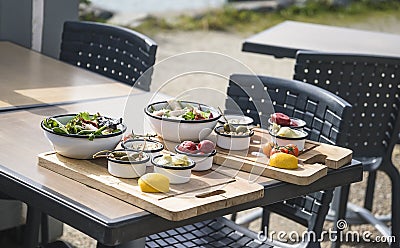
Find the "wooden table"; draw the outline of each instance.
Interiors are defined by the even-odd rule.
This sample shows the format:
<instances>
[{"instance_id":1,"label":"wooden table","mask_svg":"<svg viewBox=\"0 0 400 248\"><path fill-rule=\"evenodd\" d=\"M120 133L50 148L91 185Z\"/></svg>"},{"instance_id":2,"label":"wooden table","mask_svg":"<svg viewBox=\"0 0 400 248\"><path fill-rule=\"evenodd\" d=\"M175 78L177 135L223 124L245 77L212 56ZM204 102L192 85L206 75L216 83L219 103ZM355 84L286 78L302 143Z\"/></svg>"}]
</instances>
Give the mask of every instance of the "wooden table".
<instances>
[{"instance_id":1,"label":"wooden table","mask_svg":"<svg viewBox=\"0 0 400 248\"><path fill-rule=\"evenodd\" d=\"M169 221L118 199L60 175L37 165L37 154L51 150L51 146L44 136L39 124L45 116L83 111L106 113L111 116L122 116L127 97L116 94L112 97L98 95L94 98L76 98L75 93L67 96L60 95L53 100L47 102L24 101L24 96L16 96L14 102L8 101L11 107L0 113L2 124L0 132L0 190L14 198L28 204L30 212L42 212L50 215L98 240L99 246L104 245L114 246L158 232L242 210L273 203L305 194L362 180L362 165L355 160L349 165L337 170L330 171L327 176L307 186L300 186L282 182L264 177L260 177L257 182L264 186L264 197L258 200L245 203L180 221ZM1 99L5 99L9 93L15 93L17 89L29 89L31 84L33 89L42 89L49 86L56 87L74 86L78 90L90 85L101 87L106 84L108 93L121 88L111 80L81 70L29 51L23 51L8 43L1 43L0 47L8 46L13 49L18 56L26 56L34 61L25 65L33 71L32 78L10 73L0 74L1 83L15 81L4 88L0 93ZM141 120L144 114L143 109L153 94L149 92L135 91L131 95L135 101L134 111L137 115L137 120ZM28 236L26 247L33 247L37 241L37 232ZM14 65L3 71L19 71L20 64L15 62ZM140 128L143 123L138 121L129 126L127 130ZM242 172L238 175L246 179L250 177L248 173ZM25 85L17 80L20 76L27 80ZM49 77L48 72L50 67L51 74L55 76L48 80L41 80ZM1 66L8 64L7 60L1 60ZM59 82L56 78L63 78L68 81ZM13 57L11 52L8 57Z\"/></svg>"},{"instance_id":2,"label":"wooden table","mask_svg":"<svg viewBox=\"0 0 400 248\"><path fill-rule=\"evenodd\" d=\"M79 68L51 58L31 50L26 49L12 43L2 41L0 45L0 111L58 104L75 102L128 95L131 91L132 87L89 71L83 70ZM134 88L132 93L141 91Z\"/></svg>"},{"instance_id":3,"label":"wooden table","mask_svg":"<svg viewBox=\"0 0 400 248\"><path fill-rule=\"evenodd\" d=\"M324 25L305 23L293 21L286 21L248 38L242 43L242 51L271 55L280 58L284 57L295 58L297 50L310 50L328 52L336 52L369 54L393 56L400 56L400 35L391 34L379 32L366 31L340 27L336 27Z\"/></svg>"}]
</instances>

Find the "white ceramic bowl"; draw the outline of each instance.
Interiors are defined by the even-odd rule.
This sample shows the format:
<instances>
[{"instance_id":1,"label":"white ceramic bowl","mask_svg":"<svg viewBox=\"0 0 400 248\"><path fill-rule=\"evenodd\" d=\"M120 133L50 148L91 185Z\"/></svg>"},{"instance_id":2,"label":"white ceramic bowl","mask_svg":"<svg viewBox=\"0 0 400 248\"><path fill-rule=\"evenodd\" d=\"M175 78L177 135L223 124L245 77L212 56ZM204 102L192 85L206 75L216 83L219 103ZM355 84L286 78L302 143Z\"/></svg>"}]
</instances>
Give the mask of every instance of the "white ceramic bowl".
<instances>
[{"instance_id":1,"label":"white ceramic bowl","mask_svg":"<svg viewBox=\"0 0 400 248\"><path fill-rule=\"evenodd\" d=\"M308 135L309 134L305 131L301 129L294 129L294 131L299 133L302 136L300 137L294 138L278 136L274 135L270 133L272 140L275 143L279 146L284 146L289 144L293 144L297 146L300 152L301 151L303 150L305 145L305 141Z\"/></svg>"},{"instance_id":2,"label":"white ceramic bowl","mask_svg":"<svg viewBox=\"0 0 400 248\"><path fill-rule=\"evenodd\" d=\"M178 148L179 144L175 147L175 151L180 154L184 154L188 156L188 158L192 159L196 164L194 168L191 170L196 171L205 171L211 169L213 161L213 157L216 155L216 151L214 148L213 152L207 154L193 153L189 153L181 151Z\"/></svg>"},{"instance_id":3,"label":"white ceramic bowl","mask_svg":"<svg viewBox=\"0 0 400 248\"><path fill-rule=\"evenodd\" d=\"M146 150L142 150L149 155L151 161L152 158L161 154L160 152L164 149L164 145L160 142L155 140L146 139ZM141 150L141 146L143 145L144 141L144 139L130 139L132 140L127 140L121 143L121 145L124 149ZM150 160L147 164L148 166L152 165ZM155 146L152 148L147 148L148 144L150 146Z\"/></svg>"},{"instance_id":4,"label":"white ceramic bowl","mask_svg":"<svg viewBox=\"0 0 400 248\"><path fill-rule=\"evenodd\" d=\"M225 115L223 116L221 117L220 118L218 122L225 125L226 121L225 119L226 118L230 124L237 125L237 124L242 125L250 125L252 124L254 120L250 117L242 115Z\"/></svg>"},{"instance_id":5,"label":"white ceramic bowl","mask_svg":"<svg viewBox=\"0 0 400 248\"><path fill-rule=\"evenodd\" d=\"M217 141L216 145L224 149L231 150L244 150L249 148L251 136L255 135L254 134L254 130L253 132L252 129L248 135L231 135L223 133L223 126L220 126L215 128L215 132L217 135Z\"/></svg>"},{"instance_id":6,"label":"white ceramic bowl","mask_svg":"<svg viewBox=\"0 0 400 248\"><path fill-rule=\"evenodd\" d=\"M209 106L197 103L185 101L181 101L182 104L190 104L196 106L200 105L203 110L210 110L214 117L209 119L203 120L181 120L156 116L152 114L152 110L160 110L168 106L167 100L162 102L152 103L145 108L145 112L150 125L154 131L161 137L166 140L176 142L181 142L185 140L199 141L209 136L212 131L216 125L221 115L217 110Z\"/></svg>"},{"instance_id":7,"label":"white ceramic bowl","mask_svg":"<svg viewBox=\"0 0 400 248\"><path fill-rule=\"evenodd\" d=\"M305 127L306 123L305 121L297 118L294 118L290 117L291 123L292 124L288 126L295 129L303 129ZM271 120L271 118L269 118L268 121L271 126L274 123Z\"/></svg>"},{"instance_id":8,"label":"white ceramic bowl","mask_svg":"<svg viewBox=\"0 0 400 248\"><path fill-rule=\"evenodd\" d=\"M110 156L111 153L121 151L119 152L133 153L137 153L137 151L132 150L118 149L108 153L107 154L108 166L108 170L110 174L117 177L126 178L137 178L145 174L146 172L146 164L149 162L150 158L148 154L147 153L143 153L143 159L139 161L124 161L115 159Z\"/></svg>"},{"instance_id":9,"label":"white ceramic bowl","mask_svg":"<svg viewBox=\"0 0 400 248\"><path fill-rule=\"evenodd\" d=\"M195 167L196 163L193 160L189 159L189 163L191 163L187 166L173 166L159 165L156 160L164 155L160 155L152 158L152 163L154 166L154 172L162 174L168 177L170 181L170 184L182 184L187 182L190 181L191 173L191 169ZM173 156L175 155L170 155Z\"/></svg>"},{"instance_id":10,"label":"white ceramic bowl","mask_svg":"<svg viewBox=\"0 0 400 248\"><path fill-rule=\"evenodd\" d=\"M67 157L77 159L92 159L92 155L102 150L113 150L121 140L123 134L126 130L126 126L120 123L120 132L112 133L112 134L96 136L93 140L89 140L87 135L65 134L59 134L44 126L44 122L42 120L41 125L45 135L53 146L55 151L60 154ZM59 121L63 124L65 124L72 118L77 114L67 114L65 115L60 115L49 117L55 119Z\"/></svg>"}]
</instances>

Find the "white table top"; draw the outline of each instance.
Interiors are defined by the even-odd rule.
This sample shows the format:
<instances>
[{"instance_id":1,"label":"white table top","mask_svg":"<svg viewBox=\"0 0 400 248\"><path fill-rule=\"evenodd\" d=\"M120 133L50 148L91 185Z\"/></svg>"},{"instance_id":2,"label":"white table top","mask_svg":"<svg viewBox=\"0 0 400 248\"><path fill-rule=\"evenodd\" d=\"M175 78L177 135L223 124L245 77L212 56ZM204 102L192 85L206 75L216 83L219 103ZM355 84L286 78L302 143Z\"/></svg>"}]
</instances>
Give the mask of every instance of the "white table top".
<instances>
[{"instance_id":1,"label":"white table top","mask_svg":"<svg viewBox=\"0 0 400 248\"><path fill-rule=\"evenodd\" d=\"M308 50L328 52L349 53L356 53L376 55L395 56L400 56L400 35L378 32L367 31L347 28L291 21L286 21L248 38L243 43L242 51L266 54L278 57L285 57L294 58L298 50Z\"/></svg>"}]
</instances>

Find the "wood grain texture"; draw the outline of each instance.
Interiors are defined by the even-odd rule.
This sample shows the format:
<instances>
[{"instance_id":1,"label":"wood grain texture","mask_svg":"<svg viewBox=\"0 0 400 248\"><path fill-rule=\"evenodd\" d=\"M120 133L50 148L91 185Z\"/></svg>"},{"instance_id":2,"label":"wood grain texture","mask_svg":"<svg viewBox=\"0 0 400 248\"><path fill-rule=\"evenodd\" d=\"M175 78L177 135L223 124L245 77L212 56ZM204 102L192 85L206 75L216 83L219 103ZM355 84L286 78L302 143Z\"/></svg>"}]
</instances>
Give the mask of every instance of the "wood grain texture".
<instances>
[{"instance_id":1,"label":"wood grain texture","mask_svg":"<svg viewBox=\"0 0 400 248\"><path fill-rule=\"evenodd\" d=\"M142 92L140 90L134 89L129 85L124 84L98 74L77 67L52 58L9 42L0 41L0 89L1 87L0 96L0 108L9 108L33 105L42 105L69 102L104 98L120 96L125 96L129 94Z\"/></svg>"},{"instance_id":2,"label":"wood grain texture","mask_svg":"<svg viewBox=\"0 0 400 248\"><path fill-rule=\"evenodd\" d=\"M194 172L191 179L188 183L177 185L170 185L170 193L145 193L141 192L137 183L137 179L126 179L114 177L108 173L107 166L107 162L105 159L91 160L79 160L71 159L58 155L53 152L49 152L38 155L38 164L43 167L48 169L115 197L126 202L139 207L169 220L178 221L227 207L262 198L264 190L262 186L256 183L252 183L242 179L228 176L211 170L206 172ZM208 197L201 198L198 196L221 189L221 194L212 195ZM153 170L150 166L147 170Z\"/></svg>"},{"instance_id":3,"label":"wood grain texture","mask_svg":"<svg viewBox=\"0 0 400 248\"><path fill-rule=\"evenodd\" d=\"M352 157L352 151L348 149L310 141L307 141L304 150L299 156L299 168L295 170L282 169L269 166L269 158L262 153L261 145L271 140L267 130L255 128L255 134L252 138L249 150L239 151L231 151L219 148L217 154L214 158L214 163L234 169L249 172L253 175L257 175L271 178L299 185L308 185L327 174L327 167L336 169L350 162Z\"/></svg>"}]
</instances>

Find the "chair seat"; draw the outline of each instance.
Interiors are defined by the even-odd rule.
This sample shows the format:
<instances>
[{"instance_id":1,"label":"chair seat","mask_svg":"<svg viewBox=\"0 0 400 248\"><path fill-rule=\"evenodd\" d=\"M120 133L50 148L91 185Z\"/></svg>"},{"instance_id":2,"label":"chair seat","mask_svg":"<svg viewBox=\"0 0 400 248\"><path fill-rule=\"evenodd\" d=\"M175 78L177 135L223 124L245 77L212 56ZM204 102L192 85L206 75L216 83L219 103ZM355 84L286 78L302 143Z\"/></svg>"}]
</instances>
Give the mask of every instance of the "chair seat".
<instances>
[{"instance_id":1,"label":"chair seat","mask_svg":"<svg viewBox=\"0 0 400 248\"><path fill-rule=\"evenodd\" d=\"M196 223L151 235L146 238L146 247L174 247L178 248L191 247L205 247L209 248L230 247L248 247L261 248L274 247L269 244L262 242L257 239L257 234L222 217L214 219Z\"/></svg>"}]
</instances>

